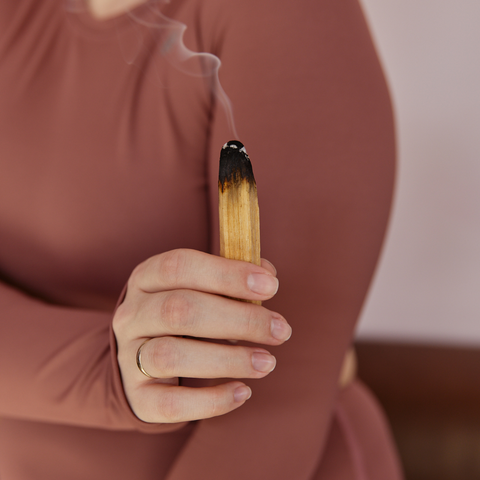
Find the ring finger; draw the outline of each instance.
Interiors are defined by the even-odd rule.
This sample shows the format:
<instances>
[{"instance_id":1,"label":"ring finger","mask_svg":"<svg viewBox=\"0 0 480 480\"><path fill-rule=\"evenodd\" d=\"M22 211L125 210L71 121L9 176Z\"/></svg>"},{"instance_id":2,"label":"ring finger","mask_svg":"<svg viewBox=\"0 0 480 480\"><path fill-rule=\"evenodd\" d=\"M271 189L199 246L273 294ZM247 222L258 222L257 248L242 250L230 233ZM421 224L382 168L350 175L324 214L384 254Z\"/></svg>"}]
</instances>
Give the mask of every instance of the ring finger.
<instances>
[{"instance_id":1,"label":"ring finger","mask_svg":"<svg viewBox=\"0 0 480 480\"><path fill-rule=\"evenodd\" d=\"M264 349L217 344L191 339L166 336L164 337L154 338L144 344L141 353L141 366L151 377L158 378L184 377L195 378L263 378L275 368L276 362L275 357Z\"/></svg>"}]
</instances>

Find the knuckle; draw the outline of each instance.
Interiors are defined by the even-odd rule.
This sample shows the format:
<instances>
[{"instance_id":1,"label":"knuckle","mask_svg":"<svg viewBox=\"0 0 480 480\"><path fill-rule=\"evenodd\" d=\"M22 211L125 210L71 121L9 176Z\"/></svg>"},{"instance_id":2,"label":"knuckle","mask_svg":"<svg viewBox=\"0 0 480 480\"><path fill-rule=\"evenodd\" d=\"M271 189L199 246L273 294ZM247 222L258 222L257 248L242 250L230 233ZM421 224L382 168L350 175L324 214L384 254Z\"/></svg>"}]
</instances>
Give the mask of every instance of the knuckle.
<instances>
[{"instance_id":1,"label":"knuckle","mask_svg":"<svg viewBox=\"0 0 480 480\"><path fill-rule=\"evenodd\" d=\"M117 338L120 336L123 336L127 334L130 328L131 320L134 315L130 304L123 302L117 309L114 315L112 322L112 328Z\"/></svg>"},{"instance_id":2,"label":"knuckle","mask_svg":"<svg viewBox=\"0 0 480 480\"><path fill-rule=\"evenodd\" d=\"M173 390L168 390L163 393L156 406L157 408L157 416L162 419L163 423L177 423L181 421L183 417L182 407L179 401L177 396Z\"/></svg>"},{"instance_id":3,"label":"knuckle","mask_svg":"<svg viewBox=\"0 0 480 480\"><path fill-rule=\"evenodd\" d=\"M162 337L156 341L153 348L147 350L147 362L155 367L156 374L155 376L159 378L168 378L176 376L175 372L178 366L179 360L178 350L175 339L171 337Z\"/></svg>"},{"instance_id":4,"label":"knuckle","mask_svg":"<svg viewBox=\"0 0 480 480\"><path fill-rule=\"evenodd\" d=\"M130 406L137 417L144 422L153 423L157 422L158 420L155 415L155 413L145 396L140 394L136 391L136 395L128 394L128 399Z\"/></svg>"},{"instance_id":5,"label":"knuckle","mask_svg":"<svg viewBox=\"0 0 480 480\"><path fill-rule=\"evenodd\" d=\"M247 338L257 338L261 332L261 325L262 327L261 317L259 309L255 306L251 304L245 303L244 311L243 313L245 333L247 336Z\"/></svg>"},{"instance_id":6,"label":"knuckle","mask_svg":"<svg viewBox=\"0 0 480 480\"><path fill-rule=\"evenodd\" d=\"M112 320L112 327L115 334L118 334L122 332L127 322L128 315L127 314L125 306L123 304L118 307Z\"/></svg>"},{"instance_id":7,"label":"knuckle","mask_svg":"<svg viewBox=\"0 0 480 480\"><path fill-rule=\"evenodd\" d=\"M205 412L205 417L213 417L221 415L223 412L223 396L221 391L216 389L211 392L211 396L207 412Z\"/></svg>"},{"instance_id":8,"label":"knuckle","mask_svg":"<svg viewBox=\"0 0 480 480\"><path fill-rule=\"evenodd\" d=\"M145 271L148 260L137 265L134 269L130 275L127 285L127 291L134 289L132 288L137 288L141 284L141 280L145 274Z\"/></svg>"},{"instance_id":9,"label":"knuckle","mask_svg":"<svg viewBox=\"0 0 480 480\"><path fill-rule=\"evenodd\" d=\"M191 331L195 319L194 310L194 305L187 291L170 291L165 295L161 307L161 319L166 328L173 333L186 333Z\"/></svg>"},{"instance_id":10,"label":"knuckle","mask_svg":"<svg viewBox=\"0 0 480 480\"><path fill-rule=\"evenodd\" d=\"M184 275L188 261L188 251L183 249L177 249L164 253L158 257L159 265L159 269L163 282L168 289L179 285Z\"/></svg>"}]
</instances>

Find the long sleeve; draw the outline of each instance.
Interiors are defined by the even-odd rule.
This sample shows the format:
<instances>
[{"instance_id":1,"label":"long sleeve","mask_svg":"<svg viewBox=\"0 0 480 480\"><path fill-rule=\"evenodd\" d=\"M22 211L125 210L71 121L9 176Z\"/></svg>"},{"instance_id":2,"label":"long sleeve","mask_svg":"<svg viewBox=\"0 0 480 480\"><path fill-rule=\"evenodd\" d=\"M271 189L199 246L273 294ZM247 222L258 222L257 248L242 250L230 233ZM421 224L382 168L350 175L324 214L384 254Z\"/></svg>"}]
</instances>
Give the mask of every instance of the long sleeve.
<instances>
[{"instance_id":1,"label":"long sleeve","mask_svg":"<svg viewBox=\"0 0 480 480\"><path fill-rule=\"evenodd\" d=\"M0 64L0 278L0 364L0 477L21 478L68 479L74 463L78 478L190 480L199 476L213 480L310 479L322 457L338 394L338 375L378 258L390 208L394 170L394 144L392 114L387 87L357 0L282 2L271 0L177 0L170 2L146 2L129 15L98 23L84 9L85 2L10 0L0 6ZM254 395L242 408L222 417L181 425L146 425L132 414L123 393L111 326L114 302L134 267L152 255L181 247L218 253L217 174L220 147L233 137L222 102L209 89L213 77L193 75L167 55L178 36L165 17L186 24L185 45L193 51L211 52L221 58L220 81L232 104L236 129L252 160L259 191L262 255L277 266L281 290L265 307L282 313L293 327L293 336L285 345L270 349L277 358L277 369L264 379L250 382Z\"/></svg>"},{"instance_id":2,"label":"long sleeve","mask_svg":"<svg viewBox=\"0 0 480 480\"><path fill-rule=\"evenodd\" d=\"M259 192L262 256L273 262L278 270L280 289L276 297L264 306L282 313L293 326L293 337L283 346L271 350L277 358L277 368L265 379L251 383L253 394L245 406L226 416L201 422L168 478L174 480L192 479L194 464L206 479L310 478L321 457L337 393L339 371L375 267L387 222L391 199L395 157L391 106L385 82L360 9L356 1L284 2L261 1L230 2L216 17L204 19L211 29L220 24L218 53L221 59L220 80L232 103L238 133L251 158ZM212 218L217 219L217 183L219 147L233 135L226 125L224 109L218 105L210 145L210 174ZM218 226L214 220L212 228L213 252L218 251Z\"/></svg>"},{"instance_id":3,"label":"long sleeve","mask_svg":"<svg viewBox=\"0 0 480 480\"><path fill-rule=\"evenodd\" d=\"M180 246L201 249L202 244L185 242L164 235L165 226L173 222L168 201L177 201L173 193L165 188L155 200L159 178L167 184L174 168L167 164L164 172L154 170L162 156L152 148L147 128L141 130L148 138L139 139L130 124L130 105L124 101L125 88L113 90L105 77L108 73L116 80L138 72L127 65L119 49L117 34L111 41L101 36L97 43L74 29L80 14L66 12L66 2L6 1L0 9L0 23L6 27L0 36L0 279L6 280L0 286L0 416L63 425L158 433L179 429L183 425L149 425L137 419L130 409L124 395L116 358L116 345L111 329L115 301L133 268L151 255ZM149 117L160 110L153 100L160 89L153 83L147 96L148 110L142 116L145 126L168 122ZM177 203L179 216L188 210L197 219L190 223L194 228L205 223L188 201L180 199ZM204 179L194 173L194 178L185 185L203 191ZM166 218L154 218L151 205L165 205ZM138 98L136 91L141 85L130 81L129 98ZM184 230L177 237L186 238ZM119 146L119 137L126 143Z\"/></svg>"},{"instance_id":4,"label":"long sleeve","mask_svg":"<svg viewBox=\"0 0 480 480\"><path fill-rule=\"evenodd\" d=\"M111 331L112 313L91 310L70 308L53 305L33 298L2 283L0 289L1 320L0 327L0 416L77 426L102 428L114 430L137 430L145 432L163 432L177 429L182 425L149 425L136 418L130 409L124 395L116 361L115 339Z\"/></svg>"}]
</instances>

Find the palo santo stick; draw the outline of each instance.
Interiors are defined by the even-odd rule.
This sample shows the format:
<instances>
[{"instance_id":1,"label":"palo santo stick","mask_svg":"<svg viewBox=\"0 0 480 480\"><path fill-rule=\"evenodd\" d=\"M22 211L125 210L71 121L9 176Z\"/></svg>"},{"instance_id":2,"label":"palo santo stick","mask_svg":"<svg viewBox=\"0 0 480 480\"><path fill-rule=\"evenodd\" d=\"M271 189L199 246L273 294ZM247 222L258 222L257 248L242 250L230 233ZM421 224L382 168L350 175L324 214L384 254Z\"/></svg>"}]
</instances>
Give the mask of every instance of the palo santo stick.
<instances>
[{"instance_id":1,"label":"palo santo stick","mask_svg":"<svg viewBox=\"0 0 480 480\"><path fill-rule=\"evenodd\" d=\"M223 146L220 157L219 180L219 209L220 231L220 255L225 258L246 261L260 266L260 238L259 211L256 185L250 160L243 144L237 141L230 141ZM261 301L251 301L251 303L261 304Z\"/></svg>"}]
</instances>

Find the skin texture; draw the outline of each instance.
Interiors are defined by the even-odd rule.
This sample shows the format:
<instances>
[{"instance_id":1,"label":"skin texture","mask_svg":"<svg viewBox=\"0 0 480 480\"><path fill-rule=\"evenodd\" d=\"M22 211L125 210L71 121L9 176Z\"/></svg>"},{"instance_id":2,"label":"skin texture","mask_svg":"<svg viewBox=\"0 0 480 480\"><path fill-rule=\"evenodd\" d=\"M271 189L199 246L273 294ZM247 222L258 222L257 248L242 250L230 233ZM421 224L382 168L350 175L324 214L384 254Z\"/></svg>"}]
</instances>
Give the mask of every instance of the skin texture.
<instances>
[{"instance_id":1,"label":"skin texture","mask_svg":"<svg viewBox=\"0 0 480 480\"><path fill-rule=\"evenodd\" d=\"M179 377L212 379L217 378L263 378L275 368L276 359L264 348L226 345L205 341L209 339L221 340L226 339L249 341L258 344L278 346L291 337L291 328L282 316L263 307L226 298L230 297L263 301L272 298L279 289L274 267L264 260L261 267L248 263L230 260L191 250L175 250L149 259L137 267L130 278L125 300L116 311L113 323L118 349L118 358L125 392L133 411L143 422L170 423L202 419L224 414L241 406L251 395L251 389L243 383L232 381L219 385L194 389L179 386ZM131 360L145 339L151 339L142 348L142 366L156 380L148 379ZM183 336L200 338L204 341L188 338Z\"/></svg>"},{"instance_id":2,"label":"skin texture","mask_svg":"<svg viewBox=\"0 0 480 480\"><path fill-rule=\"evenodd\" d=\"M130 9L142 4L146 0L88 0L87 5L92 16L99 20L105 20L114 17L127 11Z\"/></svg>"}]
</instances>

